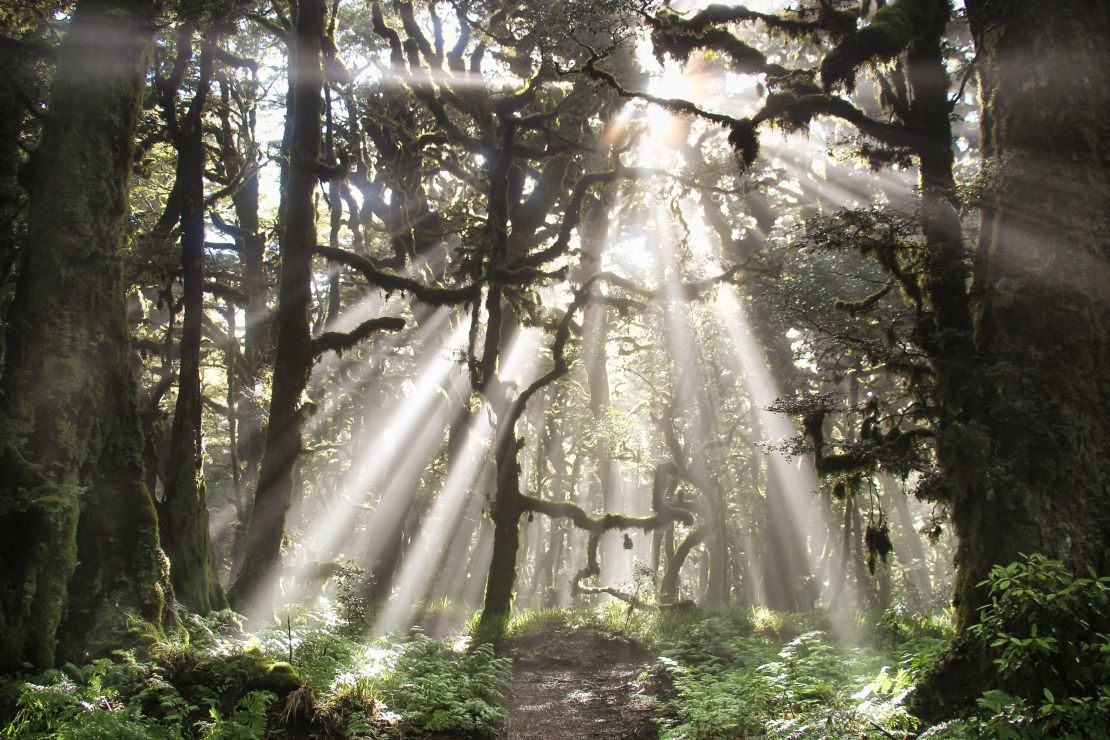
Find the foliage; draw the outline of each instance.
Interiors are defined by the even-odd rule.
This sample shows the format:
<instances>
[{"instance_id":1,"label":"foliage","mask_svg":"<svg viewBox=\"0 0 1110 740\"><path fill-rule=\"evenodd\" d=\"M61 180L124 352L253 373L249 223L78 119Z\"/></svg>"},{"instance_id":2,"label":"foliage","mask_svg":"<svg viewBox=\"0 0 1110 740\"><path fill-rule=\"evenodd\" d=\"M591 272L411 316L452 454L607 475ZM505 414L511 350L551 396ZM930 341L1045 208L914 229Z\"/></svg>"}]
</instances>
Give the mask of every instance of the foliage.
<instances>
[{"instance_id":1,"label":"foliage","mask_svg":"<svg viewBox=\"0 0 1110 740\"><path fill-rule=\"evenodd\" d=\"M336 601L339 607L341 617L349 634L356 634L369 625L371 606L367 593L372 577L354 561L343 560L335 576L337 592Z\"/></svg>"},{"instance_id":2,"label":"foliage","mask_svg":"<svg viewBox=\"0 0 1110 740\"><path fill-rule=\"evenodd\" d=\"M207 618L184 614L185 640L157 644L145 657L123 651L81 667L72 665L4 686L2 694L11 694L11 717L0 728L0 738L164 738L168 737L259 738L275 730L297 727L313 736L378 737L386 724L399 722L405 733L445 733L454 736L492 736L507 720L504 698L512 662L495 656L491 645L460 653L419 633L409 641L358 641L346 635L344 625L298 627L293 633L293 664L272 660L286 653L285 630L253 634L238 632L226 613Z\"/></svg>"},{"instance_id":3,"label":"foliage","mask_svg":"<svg viewBox=\"0 0 1110 740\"><path fill-rule=\"evenodd\" d=\"M492 736L509 719L504 706L504 694L511 670L511 660L495 657L493 646L486 644L478 645L468 652L458 653L448 650L440 643L418 634L412 641L403 646L391 670L379 679L377 687L384 702L401 716L406 723L429 732L462 734L478 736Z\"/></svg>"},{"instance_id":4,"label":"foliage","mask_svg":"<svg viewBox=\"0 0 1110 740\"><path fill-rule=\"evenodd\" d=\"M968 629L971 635L987 646L998 671L999 685L986 690L977 702L982 712L971 724L990 728L998 737L1032 737L1070 735L1107 738L1106 726L1110 726L1110 577L1099 577L1092 569L1087 576L1076 578L1061 561L1033 553L1007 565L995 565L980 586L989 589L989 602L980 609L980 622Z\"/></svg>"},{"instance_id":5,"label":"foliage","mask_svg":"<svg viewBox=\"0 0 1110 740\"><path fill-rule=\"evenodd\" d=\"M117 690L112 687L103 685L103 680L112 661L104 659L77 670L73 678L60 671L48 671L38 678L21 684L16 715L3 730L4 737L23 738L42 738L57 737L90 738L112 737L125 738L156 738L162 735L137 704L120 702Z\"/></svg>"},{"instance_id":6,"label":"foliage","mask_svg":"<svg viewBox=\"0 0 1110 740\"><path fill-rule=\"evenodd\" d=\"M263 736L268 724L267 710L278 699L273 693L266 691L253 691L242 697L236 704L230 717L226 718L222 717L218 709L214 707L210 710L212 721L200 724L203 740L250 740Z\"/></svg>"},{"instance_id":7,"label":"foliage","mask_svg":"<svg viewBox=\"0 0 1110 740\"><path fill-rule=\"evenodd\" d=\"M320 629L310 632L300 639L294 650L293 664L309 684L321 689L327 689L346 666L351 665L365 650L364 646L349 637L326 630Z\"/></svg>"},{"instance_id":8,"label":"foliage","mask_svg":"<svg viewBox=\"0 0 1110 740\"><path fill-rule=\"evenodd\" d=\"M903 733L913 730L917 721L905 710L904 702L919 672L917 652L936 653L950 633L927 621L902 621L890 616L876 636L888 644L883 650L865 646L848 647L821 630L800 631L823 621L822 615L790 615L761 610L723 610L711 616L663 623L660 640L663 656L654 670L658 678L672 687L674 694L664 707L666 718L661 720L662 737L672 739L758 736L799 738L866 737L875 733Z\"/></svg>"}]
</instances>

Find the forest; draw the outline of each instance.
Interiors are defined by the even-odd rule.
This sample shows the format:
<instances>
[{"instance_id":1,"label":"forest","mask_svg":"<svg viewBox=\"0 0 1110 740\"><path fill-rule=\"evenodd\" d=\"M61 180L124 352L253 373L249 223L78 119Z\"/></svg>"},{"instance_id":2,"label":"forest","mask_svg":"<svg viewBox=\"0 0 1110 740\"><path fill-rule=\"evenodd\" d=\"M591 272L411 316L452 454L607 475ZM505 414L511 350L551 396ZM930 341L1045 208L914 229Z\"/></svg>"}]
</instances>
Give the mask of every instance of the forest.
<instances>
[{"instance_id":1,"label":"forest","mask_svg":"<svg viewBox=\"0 0 1110 740\"><path fill-rule=\"evenodd\" d=\"M0 0L0 736L15 738L1110 738L1110 3L1097 0L331 0Z\"/></svg>"}]
</instances>

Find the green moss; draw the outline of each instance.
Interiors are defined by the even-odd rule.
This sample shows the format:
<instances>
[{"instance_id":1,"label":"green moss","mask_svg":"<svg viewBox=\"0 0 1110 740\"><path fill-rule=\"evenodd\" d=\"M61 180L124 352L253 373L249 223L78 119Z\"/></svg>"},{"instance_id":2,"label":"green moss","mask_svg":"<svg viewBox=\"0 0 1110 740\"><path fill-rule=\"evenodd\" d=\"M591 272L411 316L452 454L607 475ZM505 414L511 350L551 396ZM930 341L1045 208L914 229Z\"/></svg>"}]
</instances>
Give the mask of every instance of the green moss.
<instances>
[{"instance_id":1,"label":"green moss","mask_svg":"<svg viewBox=\"0 0 1110 740\"><path fill-rule=\"evenodd\" d=\"M264 690L271 691L280 697L296 691L304 682L293 666L286 662L275 662L264 665L264 672L248 684L251 690Z\"/></svg>"},{"instance_id":2,"label":"green moss","mask_svg":"<svg viewBox=\"0 0 1110 740\"><path fill-rule=\"evenodd\" d=\"M822 83L827 91L841 85L851 91L854 86L855 71L863 64L873 61L888 61L898 56L917 40L942 33L951 12L948 0L897 0L878 11L867 26L848 36L823 59L821 66Z\"/></svg>"}]
</instances>

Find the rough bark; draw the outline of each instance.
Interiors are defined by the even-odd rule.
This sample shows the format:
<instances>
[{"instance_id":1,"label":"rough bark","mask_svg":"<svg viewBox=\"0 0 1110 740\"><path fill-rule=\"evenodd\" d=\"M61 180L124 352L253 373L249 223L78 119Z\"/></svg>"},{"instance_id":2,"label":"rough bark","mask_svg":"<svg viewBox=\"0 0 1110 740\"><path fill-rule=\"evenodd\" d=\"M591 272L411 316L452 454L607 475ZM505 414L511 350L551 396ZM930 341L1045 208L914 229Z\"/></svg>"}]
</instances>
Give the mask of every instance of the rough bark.
<instances>
[{"instance_id":1,"label":"rough bark","mask_svg":"<svg viewBox=\"0 0 1110 740\"><path fill-rule=\"evenodd\" d=\"M63 657L80 659L122 636L129 615L136 615L159 632L169 587L167 564L160 547L154 504L143 480L142 447L134 384L128 369L129 340L122 266L133 142L148 62L156 3L145 0L85 0L79 4L60 51L49 113L32 180L28 245L7 330L8 356L0 388L0 526L5 534L0 547L0 665L46 667Z\"/></svg>"},{"instance_id":2,"label":"rough bark","mask_svg":"<svg viewBox=\"0 0 1110 740\"><path fill-rule=\"evenodd\" d=\"M313 198L320 158L323 73L322 56L326 10L324 0L302 0L298 4L289 62L292 98L288 123L289 157L282 209L282 231L279 245L282 264L278 293L276 342L270 411L258 486L252 508L243 566L228 596L238 610L263 606L252 604L280 565L286 517L291 503L296 462L301 446L301 397L308 383L313 357L309 320L313 250L317 244Z\"/></svg>"},{"instance_id":3,"label":"rough bark","mask_svg":"<svg viewBox=\"0 0 1110 740\"><path fill-rule=\"evenodd\" d=\"M19 144L27 113L26 106L19 102L17 93L28 63L22 60L16 44L0 42L0 325L3 324L14 281L14 269L18 253L17 247L21 218L25 208L25 193L18 180L19 171L25 159ZM0 372L3 366L4 338L0 332Z\"/></svg>"},{"instance_id":4,"label":"rough bark","mask_svg":"<svg viewBox=\"0 0 1110 740\"><path fill-rule=\"evenodd\" d=\"M1105 412L1110 399L1110 243L1106 214L1110 212L1110 54L1110 6L1091 2L1011 3L971 0L966 4L979 58L982 144L988 187L975 263L973 288L974 350L980 364L975 375L964 379L962 415L938 442L948 473L946 492L959 545L956 557L956 614L959 633L974 622L987 594L979 585L994 564L1013 562L1022 553L1040 552L1061 559L1082 572L1089 565L1104 574L1110 564L1110 510L1105 506L1110 490L1110 417ZM927 714L947 714L946 704L973 697L993 671L990 663L961 642L929 682L931 704L920 708Z\"/></svg>"}]
</instances>

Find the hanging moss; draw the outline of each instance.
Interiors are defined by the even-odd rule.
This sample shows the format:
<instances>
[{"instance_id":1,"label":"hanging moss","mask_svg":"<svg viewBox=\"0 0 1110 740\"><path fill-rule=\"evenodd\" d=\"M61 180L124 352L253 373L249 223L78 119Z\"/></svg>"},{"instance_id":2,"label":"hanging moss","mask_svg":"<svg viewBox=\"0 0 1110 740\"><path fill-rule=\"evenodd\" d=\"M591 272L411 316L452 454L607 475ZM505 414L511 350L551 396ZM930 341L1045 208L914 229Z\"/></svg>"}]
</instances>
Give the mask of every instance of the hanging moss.
<instances>
[{"instance_id":1,"label":"hanging moss","mask_svg":"<svg viewBox=\"0 0 1110 740\"><path fill-rule=\"evenodd\" d=\"M821 78L826 91L839 86L851 91L854 87L856 70L865 63L873 61L888 61L900 55L916 40L942 33L951 12L949 0L896 0L877 12L867 26L848 36L822 59Z\"/></svg>"},{"instance_id":2,"label":"hanging moss","mask_svg":"<svg viewBox=\"0 0 1110 740\"><path fill-rule=\"evenodd\" d=\"M881 516L877 522L868 522L864 534L864 541L867 557L867 566L871 575L875 574L878 560L885 563L889 555L893 550L893 544L891 540L889 526Z\"/></svg>"},{"instance_id":3,"label":"hanging moss","mask_svg":"<svg viewBox=\"0 0 1110 740\"><path fill-rule=\"evenodd\" d=\"M751 166L759 155L759 142L755 124L749 119L744 119L734 124L730 129L728 140L742 166L746 168Z\"/></svg>"}]
</instances>

